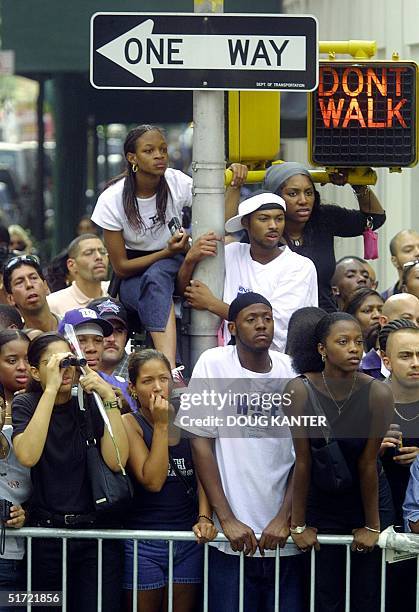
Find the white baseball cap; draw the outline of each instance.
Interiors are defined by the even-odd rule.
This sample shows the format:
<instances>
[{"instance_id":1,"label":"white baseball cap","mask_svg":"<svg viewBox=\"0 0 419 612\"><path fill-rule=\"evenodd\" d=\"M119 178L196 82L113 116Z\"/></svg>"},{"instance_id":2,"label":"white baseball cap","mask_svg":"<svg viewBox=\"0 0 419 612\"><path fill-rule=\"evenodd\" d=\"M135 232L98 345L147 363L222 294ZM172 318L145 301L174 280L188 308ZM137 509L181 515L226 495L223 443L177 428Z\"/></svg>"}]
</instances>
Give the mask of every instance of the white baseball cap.
<instances>
[{"instance_id":1,"label":"white baseball cap","mask_svg":"<svg viewBox=\"0 0 419 612\"><path fill-rule=\"evenodd\" d=\"M225 225L225 230L230 233L236 232L243 229L242 222L243 217L256 211L262 207L265 209L276 208L280 208L284 211L286 211L286 204L283 198L275 194L268 192L264 192L248 198L244 200L240 203L238 208L239 214L228 220Z\"/></svg>"}]
</instances>

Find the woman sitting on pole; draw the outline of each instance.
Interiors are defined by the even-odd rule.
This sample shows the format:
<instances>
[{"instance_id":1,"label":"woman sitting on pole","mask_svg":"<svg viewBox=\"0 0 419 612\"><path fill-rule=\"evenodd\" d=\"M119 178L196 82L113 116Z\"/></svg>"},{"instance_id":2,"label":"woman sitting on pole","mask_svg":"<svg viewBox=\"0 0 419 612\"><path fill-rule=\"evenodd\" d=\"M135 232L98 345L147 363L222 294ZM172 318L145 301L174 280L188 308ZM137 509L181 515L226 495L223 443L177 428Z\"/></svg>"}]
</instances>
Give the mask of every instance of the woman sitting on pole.
<instances>
[{"instance_id":1,"label":"woman sitting on pole","mask_svg":"<svg viewBox=\"0 0 419 612\"><path fill-rule=\"evenodd\" d=\"M314 546L316 550L315 595L317 612L342 612L345 608L345 569L346 547L341 545L318 545L317 534L353 535L351 562L351 584L350 599L352 612L377 612L380 608L380 553L375 547L381 530L389 525L380 524L377 457L381 441L391 421L394 407L391 389L386 385L358 371L363 349L363 338L359 323L347 313L334 313L323 316L309 335L305 327L299 343L295 343L293 366L300 376L289 383L287 390L293 397L292 405L285 410L294 416L310 415L318 417L318 426L307 428L303 426L292 428L296 458L294 474L291 525L292 538L302 552L306 552Z\"/></svg>"},{"instance_id":2,"label":"woman sitting on pole","mask_svg":"<svg viewBox=\"0 0 419 612\"><path fill-rule=\"evenodd\" d=\"M209 541L218 534L211 517L212 513L203 489L196 480L189 440L180 437L180 430L173 426L174 414L168 402L172 384L171 368L167 358L161 353L153 349L147 349L130 355L128 367L131 393L138 403L138 413L123 415L130 446L128 465L136 482L133 508L126 518L126 526L131 529L179 531L194 531L199 543ZM166 609L168 578L168 542L158 540L138 541L138 611L160 612ZM192 541L174 542L173 551L173 582L174 612L192 612L196 609L199 586L202 580L203 549ZM124 588L128 591L126 611L132 610L133 568L134 542L128 539L125 543L125 565Z\"/></svg>"},{"instance_id":3,"label":"woman sitting on pole","mask_svg":"<svg viewBox=\"0 0 419 612\"><path fill-rule=\"evenodd\" d=\"M150 125L140 125L128 133L124 143L124 153L126 160L126 172L112 180L99 198L91 219L104 230L104 239L115 274L122 279L119 290L119 298L128 308L138 313L140 320L151 336L155 348L166 355L174 371L176 367L176 330L173 300L174 285L179 267L189 246L189 235L181 228L182 208L192 205L192 179L182 172L168 167L168 145L161 129ZM241 185L247 173L247 167L233 163L233 184ZM175 379L182 380L179 370L173 372Z\"/></svg>"},{"instance_id":4,"label":"woman sitting on pole","mask_svg":"<svg viewBox=\"0 0 419 612\"><path fill-rule=\"evenodd\" d=\"M21 464L31 468L33 492L30 502L30 525L51 528L95 529L110 527L109 518L96 515L87 465L86 411L90 411L91 428L104 462L111 470L117 472L126 462L128 454L128 443L113 388L85 365L86 374L78 379L85 393L84 412L77 397L72 397L72 387L78 378L78 367L68 364L67 357L72 356L69 345L62 336L55 333L45 333L30 342L28 353L32 379L27 392L16 396L13 401L13 436L16 455ZM97 610L98 547L96 541L69 539L67 543L67 610L76 612ZM62 542L53 538L34 538L32 544L32 589L39 591L62 591ZM102 567L102 611L119 612L122 550L119 542L104 539L103 544ZM114 443L95 404L88 395L94 391L100 396L112 427L114 440L119 450L120 460L118 460ZM109 323L97 319L99 325Z\"/></svg>"}]
</instances>

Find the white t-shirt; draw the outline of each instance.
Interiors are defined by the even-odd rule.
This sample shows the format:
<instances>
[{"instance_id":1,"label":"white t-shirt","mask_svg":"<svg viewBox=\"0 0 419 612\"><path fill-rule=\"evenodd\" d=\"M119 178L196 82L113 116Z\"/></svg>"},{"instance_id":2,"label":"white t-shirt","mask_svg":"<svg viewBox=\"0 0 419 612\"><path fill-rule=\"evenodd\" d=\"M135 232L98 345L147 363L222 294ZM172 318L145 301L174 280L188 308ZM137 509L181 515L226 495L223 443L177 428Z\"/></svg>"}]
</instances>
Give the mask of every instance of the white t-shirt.
<instances>
[{"instance_id":1,"label":"white t-shirt","mask_svg":"<svg viewBox=\"0 0 419 612\"><path fill-rule=\"evenodd\" d=\"M295 460L292 438L288 427L283 428L283 437L265 437L260 427L251 425L236 427L229 432L225 426L217 426L212 422L198 426L196 418L226 415L226 411L220 412L213 401L211 406L201 404L187 408L181 397L180 407L176 420L178 426L194 434L215 439L215 453L224 493L236 518L251 527L255 533L261 533L281 508L285 494L288 476ZM242 392L259 385L263 392L267 392L270 387L279 393L283 393L284 387L289 378L295 378L289 356L271 350L272 370L263 374L250 371L242 367L238 357L236 346L226 346L207 350L200 357L194 368L189 387L191 394L199 388L217 388L218 392L223 384L222 379L228 379L224 388L226 392L231 383L237 383ZM228 410L228 414L256 414L257 408L243 409L244 404L237 403ZM281 551L281 555L297 554L297 548L292 544L288 544ZM213 543L222 552L233 554L229 543ZM265 555L273 556L275 551L265 551ZM275 414L283 416L281 408ZM220 526L215 516L218 529Z\"/></svg>"},{"instance_id":2,"label":"white t-shirt","mask_svg":"<svg viewBox=\"0 0 419 612\"><path fill-rule=\"evenodd\" d=\"M126 249L152 251L160 250L166 247L171 235L167 225L173 217L178 217L181 222L182 208L186 206L191 206L192 200L192 179L181 171L168 168L164 175L169 187L170 194L168 198L166 213L166 225L158 226L156 203L156 194L149 198L137 198L139 211L146 228L140 231L136 230L129 225L123 207L122 195L125 178L120 180L106 189L99 197L92 215L92 219L98 226L111 231L122 231Z\"/></svg>"},{"instance_id":3,"label":"white t-shirt","mask_svg":"<svg viewBox=\"0 0 419 612\"><path fill-rule=\"evenodd\" d=\"M271 348L281 352L285 350L289 319L294 312L303 307L318 305L318 296L317 275L315 267L311 260L292 251L286 246L282 248L282 253L268 264L262 264L252 259L250 253L250 245L236 242L225 246L225 276L223 302L229 304L241 293L252 291L261 294L269 300L273 307L274 325L275 332ZM230 338L226 322L224 330L224 335L227 343Z\"/></svg>"}]
</instances>

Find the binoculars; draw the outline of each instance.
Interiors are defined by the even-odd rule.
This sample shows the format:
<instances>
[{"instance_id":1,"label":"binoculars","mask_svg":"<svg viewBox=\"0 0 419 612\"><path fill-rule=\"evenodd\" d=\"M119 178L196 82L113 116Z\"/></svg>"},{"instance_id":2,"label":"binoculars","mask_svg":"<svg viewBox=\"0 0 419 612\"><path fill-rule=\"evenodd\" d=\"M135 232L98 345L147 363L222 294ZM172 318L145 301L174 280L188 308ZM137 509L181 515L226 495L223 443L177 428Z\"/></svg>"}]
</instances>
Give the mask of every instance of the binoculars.
<instances>
[{"instance_id":1,"label":"binoculars","mask_svg":"<svg viewBox=\"0 0 419 612\"><path fill-rule=\"evenodd\" d=\"M70 356L63 359L62 359L59 365L60 368L65 368L71 366L77 366L81 367L86 366L87 362L88 361L84 358L78 358L74 356Z\"/></svg>"}]
</instances>

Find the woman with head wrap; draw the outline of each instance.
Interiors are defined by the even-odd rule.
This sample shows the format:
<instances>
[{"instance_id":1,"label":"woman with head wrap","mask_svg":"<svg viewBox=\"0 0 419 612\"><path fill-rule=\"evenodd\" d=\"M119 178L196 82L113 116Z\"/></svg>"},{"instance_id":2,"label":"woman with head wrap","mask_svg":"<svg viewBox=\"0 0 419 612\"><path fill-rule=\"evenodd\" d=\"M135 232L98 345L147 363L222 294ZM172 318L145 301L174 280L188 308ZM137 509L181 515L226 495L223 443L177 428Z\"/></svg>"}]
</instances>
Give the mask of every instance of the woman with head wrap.
<instances>
[{"instance_id":1,"label":"woman with head wrap","mask_svg":"<svg viewBox=\"0 0 419 612\"><path fill-rule=\"evenodd\" d=\"M335 270L334 236L348 237L361 236L366 227L368 218L372 219L374 229L379 228L385 221L385 212L373 192L366 186L353 185L353 189L359 204L360 210L350 210L334 205L324 206L320 204L320 194L315 188L308 170L301 164L294 162L286 162L273 165L266 172L263 188L279 195L285 200L287 206L285 230L283 236L290 249L312 260L317 270L319 294L319 306L330 312L338 309L331 288L331 278ZM345 181L345 174L332 175L333 183L342 185Z\"/></svg>"}]
</instances>

